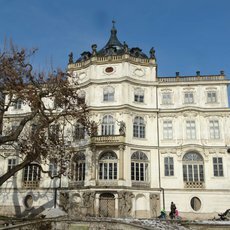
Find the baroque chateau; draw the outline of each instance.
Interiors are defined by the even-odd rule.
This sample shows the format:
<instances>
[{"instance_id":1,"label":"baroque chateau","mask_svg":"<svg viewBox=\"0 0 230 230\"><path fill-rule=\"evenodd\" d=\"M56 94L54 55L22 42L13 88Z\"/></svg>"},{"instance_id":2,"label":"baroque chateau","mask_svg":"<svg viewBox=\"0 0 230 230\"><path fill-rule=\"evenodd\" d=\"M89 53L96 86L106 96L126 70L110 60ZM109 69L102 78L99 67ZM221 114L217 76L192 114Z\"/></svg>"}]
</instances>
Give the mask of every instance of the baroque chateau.
<instances>
[{"instance_id":1,"label":"baroque chateau","mask_svg":"<svg viewBox=\"0 0 230 230\"><path fill-rule=\"evenodd\" d=\"M125 42L121 43L118 38L116 29L113 24L109 40L102 49L93 44L91 52L83 52L80 57L74 60L72 52L69 56L68 72L72 75L71 80L79 82L81 94L90 111L90 118L95 124L92 135L88 135L79 121L73 120L65 126L66 149L71 146L75 150L68 167L71 176L64 175L60 178L52 179L42 173L34 162L17 173L0 187L0 214L17 215L19 210L24 213L49 208L62 208L74 216L156 218L163 207L169 213L171 201L175 203L181 216L192 219L201 218L212 218L230 207L230 154L227 150L230 146L230 110L228 106L228 98L227 87L229 83L223 71L215 75L201 75L199 71L193 76L181 76L178 71L175 76L162 77L157 74L157 65L155 50L151 48L148 56L138 47L131 48ZM19 162L20 158L10 149L1 148L0 165L0 173L4 173ZM4 121L9 118L13 125L18 116L22 116L29 111L28 106L23 104L15 104L5 116ZM51 162L46 167L55 174L56 166Z\"/></svg>"}]
</instances>

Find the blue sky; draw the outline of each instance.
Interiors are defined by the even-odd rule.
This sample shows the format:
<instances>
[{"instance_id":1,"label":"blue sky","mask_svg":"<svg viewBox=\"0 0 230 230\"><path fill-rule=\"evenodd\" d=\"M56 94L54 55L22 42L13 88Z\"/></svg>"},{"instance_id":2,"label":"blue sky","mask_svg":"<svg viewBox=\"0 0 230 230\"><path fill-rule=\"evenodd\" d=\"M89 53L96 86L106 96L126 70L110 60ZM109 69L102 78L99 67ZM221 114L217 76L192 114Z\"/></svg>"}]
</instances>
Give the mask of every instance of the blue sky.
<instances>
[{"instance_id":1,"label":"blue sky","mask_svg":"<svg viewBox=\"0 0 230 230\"><path fill-rule=\"evenodd\" d=\"M201 74L218 74L220 70L224 70L227 76L230 76L230 0L224 0L122 0L94 0L90 1L66 0L0 0L0 48L2 49L5 39L12 39L14 43L20 47L31 48L38 48L38 52L32 61L37 69L42 70L50 67L51 63L53 67L66 68L68 60L68 55L72 50L74 54L74 59L77 59L83 51L91 51L91 45L96 43L99 49L105 45L109 37L113 18L116 22L116 27L118 31L118 37L121 42L125 41L131 47L140 47L144 52L148 54L151 47L155 47L158 66L158 72L159 76L174 76L176 71L179 71L181 75L195 75L197 70L201 70Z\"/></svg>"}]
</instances>

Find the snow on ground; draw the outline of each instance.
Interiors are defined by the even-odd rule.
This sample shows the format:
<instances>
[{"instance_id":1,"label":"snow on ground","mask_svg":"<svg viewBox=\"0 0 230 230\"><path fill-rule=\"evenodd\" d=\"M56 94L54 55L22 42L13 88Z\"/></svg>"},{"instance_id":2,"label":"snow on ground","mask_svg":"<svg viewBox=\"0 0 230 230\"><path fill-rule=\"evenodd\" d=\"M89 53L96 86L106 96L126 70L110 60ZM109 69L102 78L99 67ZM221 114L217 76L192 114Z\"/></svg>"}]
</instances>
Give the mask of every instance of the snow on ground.
<instances>
[{"instance_id":1,"label":"snow on ground","mask_svg":"<svg viewBox=\"0 0 230 230\"><path fill-rule=\"evenodd\" d=\"M149 227L158 230L187 230L189 229L185 227L180 224L180 222L168 220L152 219L142 219L122 218L113 218L109 219L118 222L128 223L138 225ZM67 213L58 208L51 208L43 211L40 215L44 218L52 218L63 217L67 217ZM207 225L205 224L212 225L229 225L230 227L230 221L207 220L202 220L204 221L198 220L200 221L191 221L191 223L202 224ZM87 217L82 219L82 221L86 221L87 222L91 220L94 221L102 221L104 220L108 222L109 218L87 218Z\"/></svg>"},{"instance_id":2,"label":"snow on ground","mask_svg":"<svg viewBox=\"0 0 230 230\"><path fill-rule=\"evenodd\" d=\"M45 209L40 215L40 216L44 216L46 218L54 218L58 217L67 216L67 213L58 208L48 208L50 209Z\"/></svg>"},{"instance_id":3,"label":"snow on ground","mask_svg":"<svg viewBox=\"0 0 230 230\"><path fill-rule=\"evenodd\" d=\"M226 221L216 220L205 220L201 221L195 221L195 223L202 224L217 225L229 225L230 227L230 221Z\"/></svg>"},{"instance_id":4,"label":"snow on ground","mask_svg":"<svg viewBox=\"0 0 230 230\"><path fill-rule=\"evenodd\" d=\"M144 220L136 219L115 219L118 221L120 220L122 222L134 224L143 226L150 227L157 230L187 230L188 228L183 227L180 223L176 222L172 222L169 220L164 220L164 221L153 219L152 220L148 219L142 219Z\"/></svg>"}]
</instances>

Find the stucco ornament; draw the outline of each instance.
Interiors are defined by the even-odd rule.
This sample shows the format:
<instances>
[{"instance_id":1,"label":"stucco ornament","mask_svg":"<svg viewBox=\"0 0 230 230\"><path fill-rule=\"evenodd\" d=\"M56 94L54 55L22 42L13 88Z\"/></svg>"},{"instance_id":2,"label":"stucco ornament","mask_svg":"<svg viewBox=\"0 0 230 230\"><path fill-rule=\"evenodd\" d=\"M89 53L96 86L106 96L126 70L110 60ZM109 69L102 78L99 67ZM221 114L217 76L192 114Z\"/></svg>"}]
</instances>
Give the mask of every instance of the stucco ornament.
<instances>
[{"instance_id":1,"label":"stucco ornament","mask_svg":"<svg viewBox=\"0 0 230 230\"><path fill-rule=\"evenodd\" d=\"M134 70L134 75L139 77L143 77L144 76L144 72L143 69L139 68L138 68Z\"/></svg>"},{"instance_id":2,"label":"stucco ornament","mask_svg":"<svg viewBox=\"0 0 230 230\"><path fill-rule=\"evenodd\" d=\"M159 203L159 199L160 199L158 194L151 193L150 196L150 205L151 213L152 217L156 217L158 216L159 208L160 210Z\"/></svg>"},{"instance_id":3,"label":"stucco ornament","mask_svg":"<svg viewBox=\"0 0 230 230\"><path fill-rule=\"evenodd\" d=\"M119 124L120 125L119 132L120 135L125 136L126 129L126 125L124 121L120 121Z\"/></svg>"},{"instance_id":4,"label":"stucco ornament","mask_svg":"<svg viewBox=\"0 0 230 230\"><path fill-rule=\"evenodd\" d=\"M94 212L94 204L95 196L95 192L84 192L82 196L83 199L82 206L83 215L88 216L93 216Z\"/></svg>"},{"instance_id":5,"label":"stucco ornament","mask_svg":"<svg viewBox=\"0 0 230 230\"><path fill-rule=\"evenodd\" d=\"M129 217L131 216L132 206L132 198L134 198L134 195L130 192L126 191L122 191L118 193L119 203L119 213L120 217Z\"/></svg>"},{"instance_id":6,"label":"stucco ornament","mask_svg":"<svg viewBox=\"0 0 230 230\"><path fill-rule=\"evenodd\" d=\"M80 194L76 193L78 194L74 194L71 199L70 207L68 211L69 215L71 218L82 217L81 206L82 198L81 200Z\"/></svg>"},{"instance_id":7,"label":"stucco ornament","mask_svg":"<svg viewBox=\"0 0 230 230\"><path fill-rule=\"evenodd\" d=\"M59 205L64 211L68 212L70 206L69 197L69 193L65 192L60 192L60 196L59 201L60 202Z\"/></svg>"}]
</instances>

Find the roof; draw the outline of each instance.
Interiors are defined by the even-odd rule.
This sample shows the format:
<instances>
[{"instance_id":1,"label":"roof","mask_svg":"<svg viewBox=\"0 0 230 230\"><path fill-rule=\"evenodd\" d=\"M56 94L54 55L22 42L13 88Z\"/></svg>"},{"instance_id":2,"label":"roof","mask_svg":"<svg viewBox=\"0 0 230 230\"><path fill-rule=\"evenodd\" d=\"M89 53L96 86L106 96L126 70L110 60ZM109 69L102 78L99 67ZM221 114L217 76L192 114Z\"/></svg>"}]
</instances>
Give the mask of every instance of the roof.
<instances>
[{"instance_id":1,"label":"roof","mask_svg":"<svg viewBox=\"0 0 230 230\"><path fill-rule=\"evenodd\" d=\"M104 47L98 51L96 50L97 46L95 45L96 44L92 45L92 53L84 51L81 55L81 57L75 62L79 62L84 61L88 59L92 56L96 56L94 55L101 57L105 56L118 55L129 54L129 55L137 58L141 58L148 59L148 56L142 52L142 50L138 47L129 48L127 44L125 42L122 44L117 37L117 30L115 27L115 21L112 21L113 25L111 31L110 37L108 41Z\"/></svg>"}]
</instances>

